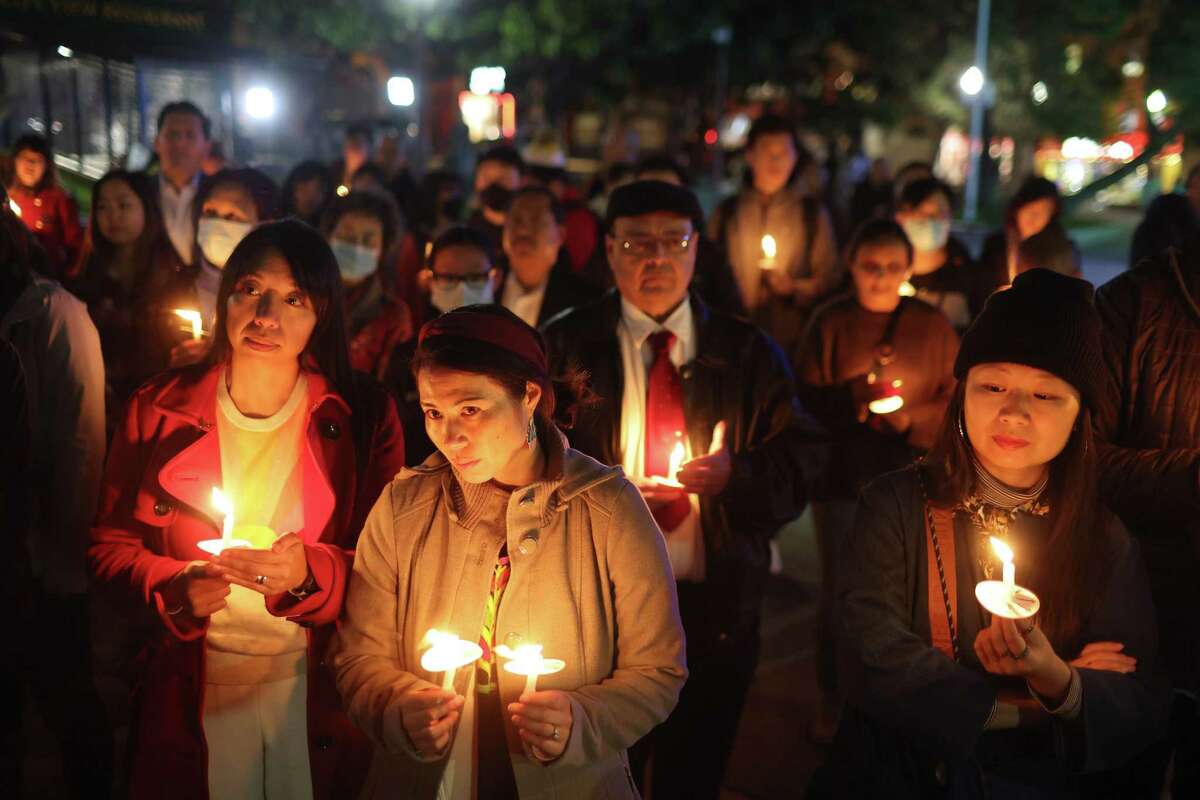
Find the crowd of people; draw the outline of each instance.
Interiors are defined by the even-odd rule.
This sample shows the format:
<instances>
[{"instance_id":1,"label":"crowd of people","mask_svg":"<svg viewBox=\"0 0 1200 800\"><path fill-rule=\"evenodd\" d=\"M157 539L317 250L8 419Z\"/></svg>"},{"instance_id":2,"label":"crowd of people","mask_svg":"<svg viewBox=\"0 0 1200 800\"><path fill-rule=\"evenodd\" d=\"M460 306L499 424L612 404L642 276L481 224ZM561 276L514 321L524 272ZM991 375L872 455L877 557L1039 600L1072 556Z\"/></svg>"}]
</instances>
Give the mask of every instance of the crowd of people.
<instances>
[{"instance_id":1,"label":"crowd of people","mask_svg":"<svg viewBox=\"0 0 1200 800\"><path fill-rule=\"evenodd\" d=\"M153 171L113 170L94 183L86 225L57 179L51 146L35 134L17 139L0 219L0 408L7 457L0 466L0 513L11 536L3 586L18 621L7 650L4 785L22 786L24 693L57 738L71 796L223 798L718 798L761 651L765 589L778 561L777 534L811 508L822 574L816 626L818 698L808 735L828 750L807 796L1005 798L1191 796L1200 784L1198 583L1200 527L1200 173L1184 195L1156 198L1136 234L1131 269L1097 291L1085 280L1055 184L1035 177L1020 185L978 259L951 233L956 194L925 165L873 164L845 210L830 207L790 120L764 114L747 135L744 185L706 215L681 165L662 153L605 173L589 198L560 163L530 162L508 144L481 152L472 177L433 169L417 180L361 126L350 127L337 163L301 162L283 183L221 157L203 111L185 100L160 109ZM1041 601L1037 615L1000 616L976 602L974 586L1014 571L990 539L1014 552L1018 584ZM116 712L97 692L98 648L114 661L130 699Z\"/></svg>"}]
</instances>

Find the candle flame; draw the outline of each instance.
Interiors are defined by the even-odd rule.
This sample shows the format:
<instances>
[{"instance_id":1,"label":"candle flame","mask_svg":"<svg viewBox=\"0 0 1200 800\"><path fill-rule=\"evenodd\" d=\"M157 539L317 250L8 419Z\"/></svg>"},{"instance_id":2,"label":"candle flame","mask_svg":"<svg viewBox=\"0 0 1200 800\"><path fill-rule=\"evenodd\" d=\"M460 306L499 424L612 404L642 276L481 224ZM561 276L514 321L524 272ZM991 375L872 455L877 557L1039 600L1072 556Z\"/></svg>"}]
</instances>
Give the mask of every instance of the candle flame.
<instances>
[{"instance_id":1,"label":"candle flame","mask_svg":"<svg viewBox=\"0 0 1200 800\"><path fill-rule=\"evenodd\" d=\"M22 218L22 212L20 207L18 203L14 200L10 198L9 201L9 207L13 214L18 218Z\"/></svg>"},{"instance_id":2,"label":"candle flame","mask_svg":"<svg viewBox=\"0 0 1200 800\"><path fill-rule=\"evenodd\" d=\"M904 404L903 396L897 394L877 399L868 403L868 409L873 413L877 415L884 415L892 413L901 409Z\"/></svg>"},{"instance_id":3,"label":"candle flame","mask_svg":"<svg viewBox=\"0 0 1200 800\"><path fill-rule=\"evenodd\" d=\"M233 513L233 506L231 501L221 489L214 487L212 491L212 502L214 507L223 515L228 516Z\"/></svg>"},{"instance_id":4,"label":"candle flame","mask_svg":"<svg viewBox=\"0 0 1200 800\"><path fill-rule=\"evenodd\" d=\"M173 312L178 316L191 323L196 323L202 319L199 311L188 309L177 309Z\"/></svg>"},{"instance_id":5,"label":"candle flame","mask_svg":"<svg viewBox=\"0 0 1200 800\"><path fill-rule=\"evenodd\" d=\"M777 244L775 238L769 234L765 234L761 240L761 248L765 258L772 259L776 257L777 253Z\"/></svg>"},{"instance_id":6,"label":"candle flame","mask_svg":"<svg viewBox=\"0 0 1200 800\"><path fill-rule=\"evenodd\" d=\"M1012 549L1002 540L994 536L990 538L990 543L996 555L1005 563L1012 563L1014 556Z\"/></svg>"},{"instance_id":7,"label":"candle flame","mask_svg":"<svg viewBox=\"0 0 1200 800\"><path fill-rule=\"evenodd\" d=\"M903 297L912 297L916 296L916 289L908 280L901 283L899 290L899 295Z\"/></svg>"},{"instance_id":8,"label":"candle flame","mask_svg":"<svg viewBox=\"0 0 1200 800\"><path fill-rule=\"evenodd\" d=\"M678 441L670 454L669 461L668 479L671 481L677 481L678 472L685 458L685 449L682 441Z\"/></svg>"}]
</instances>

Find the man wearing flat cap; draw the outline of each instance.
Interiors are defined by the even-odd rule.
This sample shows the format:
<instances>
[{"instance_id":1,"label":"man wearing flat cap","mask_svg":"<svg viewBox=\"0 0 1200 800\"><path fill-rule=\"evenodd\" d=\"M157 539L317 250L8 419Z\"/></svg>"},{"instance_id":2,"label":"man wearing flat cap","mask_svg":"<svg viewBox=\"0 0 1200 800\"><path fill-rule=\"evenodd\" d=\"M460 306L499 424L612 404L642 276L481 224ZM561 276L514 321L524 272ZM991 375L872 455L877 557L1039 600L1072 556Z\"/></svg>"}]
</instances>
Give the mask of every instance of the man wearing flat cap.
<instances>
[{"instance_id":1,"label":"man wearing flat cap","mask_svg":"<svg viewBox=\"0 0 1200 800\"><path fill-rule=\"evenodd\" d=\"M694 272L699 206L690 189L658 181L639 181L614 190L607 207L605 249L616 287L597 303L563 313L545 325L553 375L576 367L587 371L600 402L586 407L568 433L573 447L610 465L619 465L638 484L665 537L675 575L687 641L689 678L673 716L633 750L634 771L640 783L646 759L653 758L653 797L716 798L757 661L762 595L769 568L770 540L783 525L799 516L806 501L804 477L814 473L825 455L822 432L799 407L789 364L776 343L750 324L710 309L689 288Z\"/></svg>"}]
</instances>

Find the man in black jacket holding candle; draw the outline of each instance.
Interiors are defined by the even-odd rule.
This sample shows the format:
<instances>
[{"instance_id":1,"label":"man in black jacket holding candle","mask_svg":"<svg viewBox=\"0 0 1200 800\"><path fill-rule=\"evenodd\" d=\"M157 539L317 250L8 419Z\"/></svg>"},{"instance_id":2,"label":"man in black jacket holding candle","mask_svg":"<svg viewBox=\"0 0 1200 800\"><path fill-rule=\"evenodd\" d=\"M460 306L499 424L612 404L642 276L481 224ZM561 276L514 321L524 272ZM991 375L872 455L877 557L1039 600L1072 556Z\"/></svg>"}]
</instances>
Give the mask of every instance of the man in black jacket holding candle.
<instances>
[{"instance_id":1,"label":"man in black jacket holding candle","mask_svg":"<svg viewBox=\"0 0 1200 800\"><path fill-rule=\"evenodd\" d=\"M768 572L770 540L780 527L799 516L806 501L804 478L814 473L824 456L823 434L799 407L790 366L777 345L753 325L708 309L689 289L695 267L697 201L689 189L657 181L639 181L617 189L609 199L605 246L616 287L599 302L550 319L545 328L555 375L573 367L587 370L600 401L581 412L569 434L572 446L607 464L621 465L640 488L664 534L675 573L688 645L689 680L673 715L633 750L637 778L647 757L653 757L653 797L716 798L757 661L762 595Z\"/></svg>"}]
</instances>

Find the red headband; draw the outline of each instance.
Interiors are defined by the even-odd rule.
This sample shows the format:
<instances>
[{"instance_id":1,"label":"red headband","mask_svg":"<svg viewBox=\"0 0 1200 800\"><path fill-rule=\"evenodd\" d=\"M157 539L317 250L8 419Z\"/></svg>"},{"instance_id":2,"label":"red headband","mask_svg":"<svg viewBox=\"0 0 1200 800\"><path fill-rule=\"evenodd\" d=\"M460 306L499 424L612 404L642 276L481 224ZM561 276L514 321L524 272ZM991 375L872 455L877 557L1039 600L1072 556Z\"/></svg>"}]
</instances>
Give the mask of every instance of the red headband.
<instances>
[{"instance_id":1,"label":"red headband","mask_svg":"<svg viewBox=\"0 0 1200 800\"><path fill-rule=\"evenodd\" d=\"M546 354L535 330L518 319L504 315L462 310L456 310L442 315L428 322L422 327L418 341L419 346L430 338L440 336L451 336L483 342L512 353L525 360L535 367L540 375L548 375L549 369Z\"/></svg>"}]
</instances>

